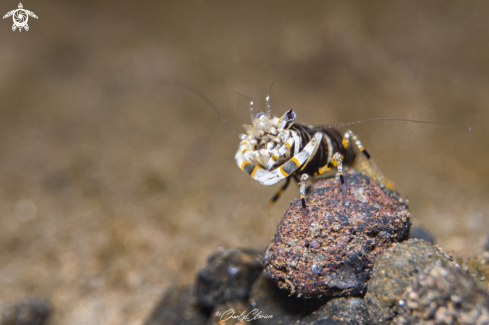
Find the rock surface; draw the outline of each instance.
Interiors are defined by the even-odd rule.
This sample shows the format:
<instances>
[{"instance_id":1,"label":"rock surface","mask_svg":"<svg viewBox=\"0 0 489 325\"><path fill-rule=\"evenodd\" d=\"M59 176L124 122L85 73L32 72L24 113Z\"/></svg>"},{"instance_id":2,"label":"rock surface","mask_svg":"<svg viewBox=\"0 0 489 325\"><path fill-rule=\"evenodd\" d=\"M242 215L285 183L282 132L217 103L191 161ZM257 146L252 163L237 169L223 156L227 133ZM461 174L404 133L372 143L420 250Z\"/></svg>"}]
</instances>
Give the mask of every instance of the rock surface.
<instances>
[{"instance_id":1,"label":"rock surface","mask_svg":"<svg viewBox=\"0 0 489 325\"><path fill-rule=\"evenodd\" d=\"M283 218L265 253L263 261L267 276L275 281L280 288L286 289L295 296L309 298L361 295L365 293L376 256L394 243L408 238L410 216L405 206L401 203L385 194L377 183L361 173L350 171L345 176L345 181L349 194L345 199L338 180L330 179L323 179L316 182L310 187L307 199L307 210L302 209L300 200L293 201Z\"/></svg>"},{"instance_id":2,"label":"rock surface","mask_svg":"<svg viewBox=\"0 0 489 325\"><path fill-rule=\"evenodd\" d=\"M261 318L256 320L254 324L261 325L289 325L287 324L302 325L336 324L359 325L368 324L368 313L363 299L354 297L326 299L315 299L305 300L292 296L288 296L287 291L279 289L274 282L264 276L260 276L253 286L250 298L250 302L253 307L265 314L274 316L268 319Z\"/></svg>"},{"instance_id":3,"label":"rock surface","mask_svg":"<svg viewBox=\"0 0 489 325\"><path fill-rule=\"evenodd\" d=\"M311 315L312 316L307 317L298 324L303 325L317 325L332 324L355 325L364 325L369 324L369 318L367 308L363 298L351 297L346 298L343 297L339 298L334 298Z\"/></svg>"},{"instance_id":4,"label":"rock surface","mask_svg":"<svg viewBox=\"0 0 489 325\"><path fill-rule=\"evenodd\" d=\"M360 297L328 297L304 299L290 294L288 290L280 289L275 281L271 280L263 272L252 284L248 301L240 294L232 294L233 289L242 290L242 279L238 277L225 279L225 286L218 289L226 291L227 300L210 310L203 308L198 304L196 296L189 287L177 287L170 289L146 322L145 325L282 325L329 325L342 324L351 325L386 324L489 324L489 294L483 288L489 258L489 254L483 254L475 258L463 259L462 268L438 247L422 240L412 239L400 243L396 243L378 255L371 276L368 291L364 299ZM223 273L222 261L231 261L238 254L241 262L246 254L242 250L220 251L208 260L208 264L221 267L207 268L208 276L214 278Z\"/></svg>"},{"instance_id":5,"label":"rock surface","mask_svg":"<svg viewBox=\"0 0 489 325\"><path fill-rule=\"evenodd\" d=\"M423 272L413 278L401 302L402 307L399 311L399 315L394 319L393 324L403 325L414 324L426 325L431 324L489 324L489 294L479 288L475 280L469 275L457 267L451 266L446 263L439 263L442 265L433 267L428 273Z\"/></svg>"},{"instance_id":6,"label":"rock surface","mask_svg":"<svg viewBox=\"0 0 489 325\"><path fill-rule=\"evenodd\" d=\"M256 325L280 325L295 324L327 302L323 299L313 299L309 300L299 299L295 297L289 297L288 292L277 287L276 283L269 279L262 274L253 285L250 296L250 302L251 306L269 315L273 315L273 319L260 319L256 321Z\"/></svg>"},{"instance_id":7,"label":"rock surface","mask_svg":"<svg viewBox=\"0 0 489 325\"><path fill-rule=\"evenodd\" d=\"M392 246L377 257L367 293L365 298L369 311L372 324L382 324L393 319L393 317L397 314L399 307L398 303L409 284L412 277L421 272L426 268L434 266L438 261L446 261L455 265L450 256L444 253L438 246L434 246L426 241L415 239L411 239L402 243Z\"/></svg>"},{"instance_id":8,"label":"rock surface","mask_svg":"<svg viewBox=\"0 0 489 325\"><path fill-rule=\"evenodd\" d=\"M207 316L201 312L197 306L196 298L190 287L174 287L169 289L161 300L154 309L149 317L144 324L147 325L205 325L207 320Z\"/></svg>"},{"instance_id":9,"label":"rock surface","mask_svg":"<svg viewBox=\"0 0 489 325\"><path fill-rule=\"evenodd\" d=\"M462 269L474 278L479 284L483 288L487 291L489 291L489 252L485 252L482 254L480 254L474 257L462 257L456 259Z\"/></svg>"},{"instance_id":10,"label":"rock surface","mask_svg":"<svg viewBox=\"0 0 489 325\"><path fill-rule=\"evenodd\" d=\"M200 306L209 312L215 307L229 301L238 300L247 301L252 284L262 271L262 266L260 262L261 255L256 251L248 249L233 249L229 250L221 249L218 252L209 257L204 266L198 273L195 288L197 298Z\"/></svg>"},{"instance_id":11,"label":"rock surface","mask_svg":"<svg viewBox=\"0 0 489 325\"><path fill-rule=\"evenodd\" d=\"M6 307L2 312L1 325L44 325L52 312L52 304L45 298L34 297L19 302L13 305Z\"/></svg>"}]
</instances>

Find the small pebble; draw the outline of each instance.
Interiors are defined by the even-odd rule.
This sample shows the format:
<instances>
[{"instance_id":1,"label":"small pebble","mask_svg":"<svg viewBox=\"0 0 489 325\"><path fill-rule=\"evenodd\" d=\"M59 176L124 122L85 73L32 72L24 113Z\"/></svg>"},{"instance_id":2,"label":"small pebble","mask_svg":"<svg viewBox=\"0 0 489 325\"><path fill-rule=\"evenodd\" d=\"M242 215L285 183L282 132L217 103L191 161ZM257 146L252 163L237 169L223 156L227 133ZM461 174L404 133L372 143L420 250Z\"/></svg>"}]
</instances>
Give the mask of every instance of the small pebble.
<instances>
[{"instance_id":1,"label":"small pebble","mask_svg":"<svg viewBox=\"0 0 489 325\"><path fill-rule=\"evenodd\" d=\"M316 265L313 265L312 269L312 273L315 274L321 274L322 268L319 266L315 264Z\"/></svg>"}]
</instances>

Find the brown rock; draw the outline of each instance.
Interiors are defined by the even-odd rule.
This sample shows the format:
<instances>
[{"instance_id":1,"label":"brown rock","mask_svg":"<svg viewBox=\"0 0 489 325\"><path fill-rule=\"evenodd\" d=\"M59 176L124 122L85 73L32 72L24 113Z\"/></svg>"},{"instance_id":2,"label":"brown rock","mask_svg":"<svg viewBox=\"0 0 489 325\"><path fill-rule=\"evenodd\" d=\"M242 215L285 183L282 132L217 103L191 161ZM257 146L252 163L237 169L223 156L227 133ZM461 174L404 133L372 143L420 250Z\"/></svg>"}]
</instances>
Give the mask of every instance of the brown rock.
<instances>
[{"instance_id":1,"label":"brown rock","mask_svg":"<svg viewBox=\"0 0 489 325\"><path fill-rule=\"evenodd\" d=\"M350 171L344 176L349 194L344 198L339 181L332 179L322 179L311 185L307 199L308 209L303 211L299 198L293 201L284 216L271 242L267 248L263 261L267 276L275 281L279 287L288 290L291 294L306 298L319 297L335 297L353 295L364 295L375 260L375 256L395 242L400 242L408 237L410 215L404 205L397 200L388 196L375 181L358 172Z\"/></svg>"}]
</instances>

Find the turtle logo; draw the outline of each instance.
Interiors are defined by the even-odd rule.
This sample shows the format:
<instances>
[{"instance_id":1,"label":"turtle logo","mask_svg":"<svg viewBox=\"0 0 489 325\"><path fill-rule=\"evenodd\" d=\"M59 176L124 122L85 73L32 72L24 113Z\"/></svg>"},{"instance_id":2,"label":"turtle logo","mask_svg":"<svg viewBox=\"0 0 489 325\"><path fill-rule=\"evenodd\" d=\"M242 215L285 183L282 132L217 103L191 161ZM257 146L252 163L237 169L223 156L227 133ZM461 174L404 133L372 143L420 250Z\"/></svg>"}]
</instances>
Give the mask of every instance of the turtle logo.
<instances>
[{"instance_id":1,"label":"turtle logo","mask_svg":"<svg viewBox=\"0 0 489 325\"><path fill-rule=\"evenodd\" d=\"M28 16L38 19L38 16L31 11L23 9L23 4L19 2L18 9L13 10L4 15L3 18L4 19L8 17L13 16L13 21L12 30L15 31L18 27L18 29L20 33L23 27L27 32L29 29L29 27L27 23L28 21Z\"/></svg>"}]
</instances>

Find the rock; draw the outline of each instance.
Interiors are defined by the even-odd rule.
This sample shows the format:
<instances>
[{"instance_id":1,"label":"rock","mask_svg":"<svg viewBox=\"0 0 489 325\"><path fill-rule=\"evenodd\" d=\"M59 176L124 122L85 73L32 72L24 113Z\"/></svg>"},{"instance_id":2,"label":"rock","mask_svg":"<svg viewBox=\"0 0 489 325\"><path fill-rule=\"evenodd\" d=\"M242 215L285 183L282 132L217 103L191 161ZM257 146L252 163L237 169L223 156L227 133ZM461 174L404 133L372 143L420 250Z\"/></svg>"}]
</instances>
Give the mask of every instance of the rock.
<instances>
[{"instance_id":1,"label":"rock","mask_svg":"<svg viewBox=\"0 0 489 325\"><path fill-rule=\"evenodd\" d=\"M460 257L456 259L462 269L474 278L478 282L481 287L487 291L489 291L489 252L484 252L484 253L474 257Z\"/></svg>"},{"instance_id":2,"label":"rock","mask_svg":"<svg viewBox=\"0 0 489 325\"><path fill-rule=\"evenodd\" d=\"M199 271L195 285L198 302L202 308L210 312L213 308L226 302L236 300L247 301L252 284L263 270L260 261L261 255L256 251L248 249L233 249L229 250L221 249L216 253L209 257L203 268Z\"/></svg>"},{"instance_id":3,"label":"rock","mask_svg":"<svg viewBox=\"0 0 489 325\"><path fill-rule=\"evenodd\" d=\"M324 320L320 320L314 323L314 325L341 325L342 323L340 321L328 319L322 319Z\"/></svg>"},{"instance_id":4,"label":"rock","mask_svg":"<svg viewBox=\"0 0 489 325\"><path fill-rule=\"evenodd\" d=\"M265 253L263 261L267 276L275 281L280 288L286 289L293 295L307 298L361 295L365 293L376 256L393 243L402 241L408 237L410 215L403 204L385 194L377 183L361 173L350 171L344 176L349 194L346 201L338 181L333 179L320 179L311 186L307 197L308 209L303 211L299 198L292 202L281 222Z\"/></svg>"},{"instance_id":5,"label":"rock","mask_svg":"<svg viewBox=\"0 0 489 325\"><path fill-rule=\"evenodd\" d=\"M314 325L331 324L354 325L364 325L369 324L369 320L368 311L364 299L356 297L350 297L346 298L343 297L339 298L333 298L312 315L299 323L301 325Z\"/></svg>"},{"instance_id":6,"label":"rock","mask_svg":"<svg viewBox=\"0 0 489 325\"><path fill-rule=\"evenodd\" d=\"M251 306L266 315L273 316L273 318L258 318L255 322L256 325L289 325L287 324L302 325L336 324L359 325L368 324L368 315L365 303L362 298L355 297L326 299L302 299L292 296L288 296L288 291L279 289L274 282L262 275L258 279L254 284L251 293L250 300Z\"/></svg>"},{"instance_id":7,"label":"rock","mask_svg":"<svg viewBox=\"0 0 489 325\"><path fill-rule=\"evenodd\" d=\"M172 287L167 292L151 313L150 317L145 321L144 325L205 325L208 317L198 309L195 296L190 287Z\"/></svg>"},{"instance_id":8,"label":"rock","mask_svg":"<svg viewBox=\"0 0 489 325\"><path fill-rule=\"evenodd\" d=\"M369 311L370 317L372 324L381 324L392 320L398 311L399 306L398 303L409 284L412 277L421 272L427 267L433 266L437 261L447 261L455 265L451 257L444 253L438 246L434 246L426 241L415 239L412 239L396 245L386 250L377 257L367 293L365 298Z\"/></svg>"},{"instance_id":9,"label":"rock","mask_svg":"<svg viewBox=\"0 0 489 325\"><path fill-rule=\"evenodd\" d=\"M236 300L231 302L227 302L214 308L208 321L207 320L207 325L233 325L254 324L254 318L257 317L257 312L254 312L248 304L238 300Z\"/></svg>"},{"instance_id":10,"label":"rock","mask_svg":"<svg viewBox=\"0 0 489 325\"><path fill-rule=\"evenodd\" d=\"M421 227L417 226L411 226L411 227L409 235L409 239L421 239L428 242L434 245L436 241L434 235L430 232Z\"/></svg>"},{"instance_id":11,"label":"rock","mask_svg":"<svg viewBox=\"0 0 489 325\"><path fill-rule=\"evenodd\" d=\"M19 302L5 308L2 312L1 325L44 325L52 312L52 305L46 298L34 297Z\"/></svg>"},{"instance_id":12,"label":"rock","mask_svg":"<svg viewBox=\"0 0 489 325\"><path fill-rule=\"evenodd\" d=\"M436 266L426 273L422 272L412 278L410 285L407 289L400 304L404 306L399 309L399 315L393 320L393 324L405 325L410 324L489 324L489 294L479 288L475 280L467 274L457 267L451 266L446 263L439 263L441 266Z\"/></svg>"},{"instance_id":13,"label":"rock","mask_svg":"<svg viewBox=\"0 0 489 325\"><path fill-rule=\"evenodd\" d=\"M253 285L250 295L250 303L252 307L257 309L268 315L273 315L272 319L259 319L254 322L258 325L280 325L295 324L300 320L308 316L322 305L327 302L323 299L316 299L306 300L297 298L289 295L288 291L279 289L275 283L262 274Z\"/></svg>"}]
</instances>

